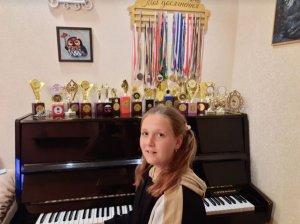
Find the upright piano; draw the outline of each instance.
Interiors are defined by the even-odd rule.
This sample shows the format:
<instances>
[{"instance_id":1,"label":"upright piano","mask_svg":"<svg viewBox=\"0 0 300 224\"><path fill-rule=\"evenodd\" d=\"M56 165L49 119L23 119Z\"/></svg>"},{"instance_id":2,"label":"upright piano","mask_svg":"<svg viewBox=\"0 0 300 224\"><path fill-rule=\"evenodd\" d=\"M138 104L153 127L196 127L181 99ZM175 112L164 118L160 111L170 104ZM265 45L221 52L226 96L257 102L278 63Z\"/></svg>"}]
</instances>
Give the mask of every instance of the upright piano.
<instances>
[{"instance_id":1,"label":"upright piano","mask_svg":"<svg viewBox=\"0 0 300 224\"><path fill-rule=\"evenodd\" d=\"M94 223L104 221L112 217L116 214L122 215L131 211L135 193L134 184L134 172L136 165L141 164L141 152L139 144L141 116L99 117L92 117L88 119L74 118L37 118L29 114L15 120L16 180L16 197L18 209L11 223L16 224L42 223L67 224ZM193 166L194 172L205 181L208 187L204 201L207 215L206 224L260 224L270 222L273 203L267 196L251 183L250 164L249 131L247 114L239 115L205 116L186 116L187 120L198 140L197 154Z\"/></svg>"}]
</instances>

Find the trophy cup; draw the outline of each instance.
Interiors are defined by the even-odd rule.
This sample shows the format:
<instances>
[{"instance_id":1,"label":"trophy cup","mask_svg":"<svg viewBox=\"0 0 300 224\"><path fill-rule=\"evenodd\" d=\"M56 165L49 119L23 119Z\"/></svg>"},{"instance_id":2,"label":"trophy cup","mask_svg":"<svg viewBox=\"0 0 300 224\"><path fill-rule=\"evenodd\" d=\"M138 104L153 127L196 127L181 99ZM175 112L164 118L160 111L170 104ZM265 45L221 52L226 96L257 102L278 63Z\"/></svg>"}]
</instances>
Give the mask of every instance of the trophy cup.
<instances>
[{"instance_id":1,"label":"trophy cup","mask_svg":"<svg viewBox=\"0 0 300 224\"><path fill-rule=\"evenodd\" d=\"M225 110L227 98L226 91L226 87L224 86L220 86L219 88L218 86L217 92L218 90L217 96L215 100L215 106L214 104L216 111L216 115L224 115L226 111Z\"/></svg>"},{"instance_id":2,"label":"trophy cup","mask_svg":"<svg viewBox=\"0 0 300 224\"><path fill-rule=\"evenodd\" d=\"M145 88L144 90L144 94L146 98L145 103L145 111L147 111L154 107L154 98L153 100L155 92L154 89L150 88Z\"/></svg>"},{"instance_id":3,"label":"trophy cup","mask_svg":"<svg viewBox=\"0 0 300 224\"><path fill-rule=\"evenodd\" d=\"M117 89L113 88L111 90L111 98L108 99L112 102L112 106L113 114L118 115L120 114L120 98L117 97Z\"/></svg>"},{"instance_id":4,"label":"trophy cup","mask_svg":"<svg viewBox=\"0 0 300 224\"><path fill-rule=\"evenodd\" d=\"M72 80L67 84L66 90L67 88L67 92L71 95L71 102L68 103L68 109L70 109L76 113L76 116L80 117L79 116L80 112L79 111L79 102L75 102L75 97L78 91L78 87L77 83Z\"/></svg>"},{"instance_id":5,"label":"trophy cup","mask_svg":"<svg viewBox=\"0 0 300 224\"><path fill-rule=\"evenodd\" d=\"M214 99L214 83L206 83L207 89L206 87L207 95L205 99L207 103L208 102L209 107L206 112L207 115L215 115L215 112L213 108L214 104L213 105Z\"/></svg>"},{"instance_id":6,"label":"trophy cup","mask_svg":"<svg viewBox=\"0 0 300 224\"><path fill-rule=\"evenodd\" d=\"M40 82L36 79L32 80L30 80L28 81L34 93L36 99L34 103L32 103L32 114L34 115L41 111L45 109L45 105L44 103L40 101L40 96L42 88L44 85L44 83L42 82Z\"/></svg>"},{"instance_id":7,"label":"trophy cup","mask_svg":"<svg viewBox=\"0 0 300 224\"><path fill-rule=\"evenodd\" d=\"M89 82L87 81L81 81L83 82L79 82L79 85L83 95L83 103L80 104L80 113L82 118L91 118L92 112L92 107L91 103L88 102L88 97L91 89L93 88L93 84L89 84Z\"/></svg>"},{"instance_id":8,"label":"trophy cup","mask_svg":"<svg viewBox=\"0 0 300 224\"><path fill-rule=\"evenodd\" d=\"M171 90L167 89L165 90L165 94L164 101L166 106L173 106L173 96L171 94Z\"/></svg>"},{"instance_id":9,"label":"trophy cup","mask_svg":"<svg viewBox=\"0 0 300 224\"><path fill-rule=\"evenodd\" d=\"M106 99L105 97L104 108L103 115L112 115L113 111L112 104L109 99L108 94L109 96L109 91L110 87L106 84L106 86L105 84L103 88L105 91L105 95Z\"/></svg>"},{"instance_id":10,"label":"trophy cup","mask_svg":"<svg viewBox=\"0 0 300 224\"><path fill-rule=\"evenodd\" d=\"M55 117L64 117L64 104L61 102L63 102L62 93L63 87L58 84L54 84L50 89L53 94L52 99L52 116Z\"/></svg>"},{"instance_id":11,"label":"trophy cup","mask_svg":"<svg viewBox=\"0 0 300 224\"><path fill-rule=\"evenodd\" d=\"M127 80L124 80L122 84L121 83L121 87L122 87L124 91L124 95L122 96L121 97L121 113L126 114L130 114L130 98L127 94L129 86Z\"/></svg>"},{"instance_id":12,"label":"trophy cup","mask_svg":"<svg viewBox=\"0 0 300 224\"><path fill-rule=\"evenodd\" d=\"M163 91L161 83L158 83L156 92L156 98L155 105L164 105L165 101L164 103L164 91Z\"/></svg>"},{"instance_id":13,"label":"trophy cup","mask_svg":"<svg viewBox=\"0 0 300 224\"><path fill-rule=\"evenodd\" d=\"M142 115L142 102L140 101L141 99L141 93L137 91L133 93L132 92L132 96L133 100L131 106L131 111L133 115Z\"/></svg>"},{"instance_id":14,"label":"trophy cup","mask_svg":"<svg viewBox=\"0 0 300 224\"><path fill-rule=\"evenodd\" d=\"M176 107L178 109L179 100L178 95L180 94L180 90L179 86L174 86L172 90L173 99L173 103L174 107Z\"/></svg>"},{"instance_id":15,"label":"trophy cup","mask_svg":"<svg viewBox=\"0 0 300 224\"><path fill-rule=\"evenodd\" d=\"M188 111L188 103L186 102L187 100L187 95L185 93L181 93L179 96L179 100L180 102L178 104L178 108L180 113L184 115L187 115Z\"/></svg>"},{"instance_id":16,"label":"trophy cup","mask_svg":"<svg viewBox=\"0 0 300 224\"><path fill-rule=\"evenodd\" d=\"M200 102L197 103L197 114L203 116L205 115L205 112L208 106L207 102L205 102L205 97L207 93L206 90L207 86L206 86L205 82L201 82L199 86L200 96Z\"/></svg>"},{"instance_id":17,"label":"trophy cup","mask_svg":"<svg viewBox=\"0 0 300 224\"><path fill-rule=\"evenodd\" d=\"M96 83L93 88L93 90L97 92L98 94L98 102L95 103L95 117L98 117L103 114L104 108L104 106L102 102L101 101L101 95L104 88L103 85L98 86Z\"/></svg>"},{"instance_id":18,"label":"trophy cup","mask_svg":"<svg viewBox=\"0 0 300 224\"><path fill-rule=\"evenodd\" d=\"M188 114L193 115L197 115L197 106L198 108L197 102L194 102L194 98L195 98L199 90L199 87L195 80L191 79L187 84L187 90L190 96L190 102L188 104Z\"/></svg>"}]
</instances>

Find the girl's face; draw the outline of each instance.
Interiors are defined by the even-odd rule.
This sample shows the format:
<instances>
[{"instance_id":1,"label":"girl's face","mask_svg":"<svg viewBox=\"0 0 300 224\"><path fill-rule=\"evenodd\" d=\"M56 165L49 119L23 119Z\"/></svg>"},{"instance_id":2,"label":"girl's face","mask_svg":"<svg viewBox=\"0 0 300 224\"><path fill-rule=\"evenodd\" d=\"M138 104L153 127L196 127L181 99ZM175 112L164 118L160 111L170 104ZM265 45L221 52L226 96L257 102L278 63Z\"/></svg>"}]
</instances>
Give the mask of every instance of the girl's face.
<instances>
[{"instance_id":1,"label":"girl's face","mask_svg":"<svg viewBox=\"0 0 300 224\"><path fill-rule=\"evenodd\" d=\"M175 138L170 121L165 115L155 114L150 114L144 119L142 125L141 129L140 146L142 150L143 155L148 163L155 166L155 167L160 169L165 167L171 162L174 152L180 148L182 141L183 136L181 135Z\"/></svg>"}]
</instances>

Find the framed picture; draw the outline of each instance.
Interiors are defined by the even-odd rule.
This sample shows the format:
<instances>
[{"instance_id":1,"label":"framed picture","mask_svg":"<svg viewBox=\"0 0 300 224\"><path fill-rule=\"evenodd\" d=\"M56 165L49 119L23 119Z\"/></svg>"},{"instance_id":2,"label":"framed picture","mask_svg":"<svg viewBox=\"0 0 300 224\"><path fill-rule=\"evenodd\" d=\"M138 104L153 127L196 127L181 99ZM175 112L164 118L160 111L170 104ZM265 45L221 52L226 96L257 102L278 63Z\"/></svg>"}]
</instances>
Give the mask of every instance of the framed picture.
<instances>
[{"instance_id":1,"label":"framed picture","mask_svg":"<svg viewBox=\"0 0 300 224\"><path fill-rule=\"evenodd\" d=\"M92 32L91 28L68 27L56 27L57 37L58 53L58 57L60 62L93 62L92 39Z\"/></svg>"},{"instance_id":2,"label":"framed picture","mask_svg":"<svg viewBox=\"0 0 300 224\"><path fill-rule=\"evenodd\" d=\"M299 16L300 8L300 0L277 0L276 5L274 23L273 36L272 45L278 45L291 43L300 42L300 14Z\"/></svg>"}]
</instances>

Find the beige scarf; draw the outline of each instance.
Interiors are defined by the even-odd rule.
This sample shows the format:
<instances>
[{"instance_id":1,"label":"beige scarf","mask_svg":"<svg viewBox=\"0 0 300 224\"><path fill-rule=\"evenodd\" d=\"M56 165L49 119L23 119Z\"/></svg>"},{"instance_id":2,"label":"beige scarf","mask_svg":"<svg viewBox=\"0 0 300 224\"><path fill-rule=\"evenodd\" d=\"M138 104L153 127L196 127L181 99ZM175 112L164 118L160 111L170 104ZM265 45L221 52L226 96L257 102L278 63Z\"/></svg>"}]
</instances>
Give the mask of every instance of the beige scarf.
<instances>
[{"instance_id":1,"label":"beige scarf","mask_svg":"<svg viewBox=\"0 0 300 224\"><path fill-rule=\"evenodd\" d=\"M172 191L170 190L165 191L163 196L163 200L159 200L159 201L163 201L163 213L161 212L159 213L155 212L158 214L163 214L162 221L163 219L162 224L181 224L182 219L183 205L183 200L182 185L186 186L187 187L192 190L203 198L205 197L206 186L205 182L198 177L191 169L188 169L186 173L182 176L180 184L180 186L176 189ZM152 167L149 172L149 175L152 179L154 183L155 180L153 179L154 175L154 167ZM150 220L149 223L151 223Z\"/></svg>"}]
</instances>

